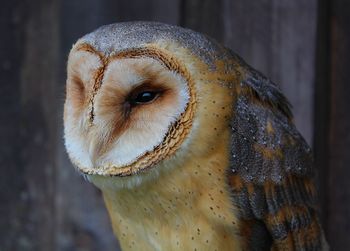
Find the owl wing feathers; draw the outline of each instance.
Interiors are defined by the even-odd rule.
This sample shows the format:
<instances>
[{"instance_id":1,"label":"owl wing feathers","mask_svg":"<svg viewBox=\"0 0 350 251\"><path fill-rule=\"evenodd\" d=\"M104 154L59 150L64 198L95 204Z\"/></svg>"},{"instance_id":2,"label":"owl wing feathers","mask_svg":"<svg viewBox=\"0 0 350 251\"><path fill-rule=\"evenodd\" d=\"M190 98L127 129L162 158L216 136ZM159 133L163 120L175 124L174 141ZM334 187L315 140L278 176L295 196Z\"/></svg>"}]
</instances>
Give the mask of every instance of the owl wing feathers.
<instances>
[{"instance_id":1,"label":"owl wing feathers","mask_svg":"<svg viewBox=\"0 0 350 251\"><path fill-rule=\"evenodd\" d=\"M257 71L247 68L246 78L241 82L231 125L232 130L231 161L231 171L229 175L229 179L235 206L239 209L242 222L241 234L246 239L245 248L249 250L280 250L321 250L323 243L323 233L318 220L316 202L316 193L312 179L313 175L312 156L310 148L296 129L292 122L292 116L289 103L274 84Z\"/></svg>"}]
</instances>

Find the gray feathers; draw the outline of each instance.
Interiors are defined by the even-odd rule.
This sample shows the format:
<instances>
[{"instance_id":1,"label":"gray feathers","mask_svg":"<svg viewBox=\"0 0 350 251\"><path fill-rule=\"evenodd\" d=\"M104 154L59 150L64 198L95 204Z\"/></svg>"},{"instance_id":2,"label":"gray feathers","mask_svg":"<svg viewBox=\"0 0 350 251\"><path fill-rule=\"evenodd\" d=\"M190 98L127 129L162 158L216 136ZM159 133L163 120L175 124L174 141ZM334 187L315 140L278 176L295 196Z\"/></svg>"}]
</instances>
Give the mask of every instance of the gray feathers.
<instances>
[{"instance_id":1,"label":"gray feathers","mask_svg":"<svg viewBox=\"0 0 350 251\"><path fill-rule=\"evenodd\" d=\"M178 44L186 48L199 57L205 62L212 67L214 67L214 61L220 57L220 59L229 58L230 54L225 48L206 36L188 29L183 28L176 26L153 22L126 22L122 23L117 23L103 26L91 33L86 35L77 42L80 43L87 43L91 45L96 49L106 55L117 53L123 51L142 47L149 44L161 41L170 41Z\"/></svg>"},{"instance_id":2,"label":"gray feathers","mask_svg":"<svg viewBox=\"0 0 350 251\"><path fill-rule=\"evenodd\" d=\"M250 181L262 182L269 178L278 184L287 172L302 175L309 175L312 169L312 157L310 148L295 127L291 121L291 114L287 100L269 80L254 70L247 78L243 80L242 85L245 94L239 96L235 105L234 117L231 123L232 132L231 149L231 166L233 171L239 173L245 180Z\"/></svg>"}]
</instances>

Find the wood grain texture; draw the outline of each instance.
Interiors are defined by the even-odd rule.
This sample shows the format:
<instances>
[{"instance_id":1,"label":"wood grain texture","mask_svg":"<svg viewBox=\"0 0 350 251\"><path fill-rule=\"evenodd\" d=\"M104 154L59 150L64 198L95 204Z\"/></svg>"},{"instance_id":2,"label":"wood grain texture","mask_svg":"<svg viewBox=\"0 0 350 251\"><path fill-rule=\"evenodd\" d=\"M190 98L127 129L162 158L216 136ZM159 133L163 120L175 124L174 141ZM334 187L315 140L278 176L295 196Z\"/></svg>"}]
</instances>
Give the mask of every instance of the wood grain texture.
<instances>
[{"instance_id":1,"label":"wood grain texture","mask_svg":"<svg viewBox=\"0 0 350 251\"><path fill-rule=\"evenodd\" d=\"M18 98L8 95L20 108L13 121L11 116L6 117L9 121L18 123L10 125L15 132L13 139L20 144L12 158L17 162L16 168L6 165L1 167L11 168L15 172L17 177L6 177L7 180L12 179L22 183L22 191L18 194L12 194L13 199L17 198L19 205L3 215L12 221L9 226L14 226L15 232L11 232L13 238L8 238L7 234L1 236L7 237L4 247L9 250L46 250L51 248L54 242L54 211L53 207L54 189L54 173L55 167L53 161L56 145L56 122L58 117L53 116L54 110L57 106L55 88L57 61L57 27L55 23L56 17L55 13L57 1L39 1L37 9L25 2L21 3L23 9L14 10L8 18L13 22L18 17L22 23L21 30L22 34L18 38L18 30L14 30L16 36L13 41L7 41L21 48L16 50L21 53L21 60L18 64L9 66L16 71L17 78L8 83L17 87L16 94ZM26 16L18 16L18 11L25 11ZM10 182L5 185L9 189L13 189ZM46 23L46 27L41 26L41 23ZM12 139L7 139L9 144Z\"/></svg>"},{"instance_id":2,"label":"wood grain texture","mask_svg":"<svg viewBox=\"0 0 350 251\"><path fill-rule=\"evenodd\" d=\"M349 31L350 19L350 2L345 0L336 0L331 2L332 6L330 15L331 27L330 38L331 36L331 45L330 49L331 53L331 84L330 88L331 92L330 125L330 146L329 159L330 163L329 176L328 220L327 220L329 239L333 250L345 250L350 244L350 240L348 236L348 232L350 228L350 190L349 181L350 171L349 167L350 159L349 151L350 141L350 118L349 113L350 101L349 97L350 93L349 77L350 51L350 35Z\"/></svg>"},{"instance_id":3,"label":"wood grain texture","mask_svg":"<svg viewBox=\"0 0 350 251\"><path fill-rule=\"evenodd\" d=\"M37 6L30 5L27 9L28 17L25 23L25 44L22 45L25 51L21 71L21 89L22 136L22 154L23 166L25 169L24 175L27 185L27 194L30 202L29 221L34 229L29 232L34 249L40 250L49 249L54 245L55 223L55 211L54 207L56 163L54 161L57 144L57 137L59 117L55 110L59 104L59 96L57 96L57 80L59 52L58 36L57 13L56 12L58 1L54 0L50 1L39 1ZM36 238L36 236L41 236L41 238Z\"/></svg>"},{"instance_id":4,"label":"wood grain texture","mask_svg":"<svg viewBox=\"0 0 350 251\"><path fill-rule=\"evenodd\" d=\"M309 143L312 142L313 126L313 98L316 22L316 13L317 0L305 1L301 0L293 1L272 1L268 0L254 1L237 1L223 0L223 6L222 13L224 20L224 41L227 46L231 48L242 57L251 65L263 73L280 86L293 106L293 112L295 116L295 122L298 128Z\"/></svg>"},{"instance_id":5,"label":"wood grain texture","mask_svg":"<svg viewBox=\"0 0 350 251\"><path fill-rule=\"evenodd\" d=\"M110 230L110 224L99 192L79 176L73 169L66 156L62 139L62 109L64 97L65 70L68 51L77 38L101 25L118 21L141 20L151 20L177 24L206 33L229 46L247 61L281 86L283 91L292 102L297 125L309 142L314 138L316 165L320 170L319 181L323 219L333 250L341 250L350 244L348 239L350 198L347 181L350 175L347 169L349 142L348 88L346 75L349 56L349 26L350 6L347 0L277 1L211 0L121 0L83 1L56 0L44 1L15 0L2 2L0 21L2 32L0 47L1 116L0 131L0 167L3 174L0 178L0 250L117 250L117 244ZM318 25L316 40L316 21Z\"/></svg>"},{"instance_id":6,"label":"wood grain texture","mask_svg":"<svg viewBox=\"0 0 350 251\"><path fill-rule=\"evenodd\" d=\"M321 218L325 231L327 232L328 199L329 193L328 189L329 163L329 151L331 147L329 144L330 110L330 74L329 70L330 66L330 39L329 35L330 29L330 5L328 0L319 0L318 7L317 43L316 44L315 77L314 100L314 138L313 142L314 162L318 170L317 183L320 196L319 199L321 210Z\"/></svg>"},{"instance_id":7,"label":"wood grain texture","mask_svg":"<svg viewBox=\"0 0 350 251\"><path fill-rule=\"evenodd\" d=\"M222 41L223 35L222 10L222 1L220 0L215 1L207 0L181 0L181 14L180 25L184 27L192 29L206 34L218 40L218 41Z\"/></svg>"},{"instance_id":8,"label":"wood grain texture","mask_svg":"<svg viewBox=\"0 0 350 251\"><path fill-rule=\"evenodd\" d=\"M151 0L147 1L139 0L128 0L130 1L122 0L118 0L115 8L115 16L118 21L145 21L143 20L163 22L177 25L179 18L179 0L168 1L160 0Z\"/></svg>"},{"instance_id":9,"label":"wood grain texture","mask_svg":"<svg viewBox=\"0 0 350 251\"><path fill-rule=\"evenodd\" d=\"M29 241L28 225L25 224L28 218L29 203L25 192L27 188L24 175L20 175L25 171L20 157L21 147L21 139L19 133L21 130L21 103L19 102L21 97L20 75L18 73L18 66L22 64L23 50L20 43L24 38L24 31L21 25L22 21L25 17L23 3L20 1L12 1L1 4L0 13L0 22L3 34L0 45L0 97L1 95L0 104L2 108L0 111L1 118L0 129L0 137L1 141L0 148L0 169L7 175L0 175L0 249L10 250L25 246ZM18 242L14 241L14 237L18 237Z\"/></svg>"}]
</instances>

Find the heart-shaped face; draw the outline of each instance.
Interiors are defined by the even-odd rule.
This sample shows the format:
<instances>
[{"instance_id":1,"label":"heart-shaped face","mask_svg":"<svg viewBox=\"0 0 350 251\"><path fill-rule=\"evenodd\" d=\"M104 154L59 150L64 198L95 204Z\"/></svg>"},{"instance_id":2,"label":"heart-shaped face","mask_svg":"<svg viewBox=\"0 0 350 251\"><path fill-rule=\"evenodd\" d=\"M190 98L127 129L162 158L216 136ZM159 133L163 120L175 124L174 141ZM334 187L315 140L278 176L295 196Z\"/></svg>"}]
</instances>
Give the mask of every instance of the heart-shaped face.
<instances>
[{"instance_id":1,"label":"heart-shaped face","mask_svg":"<svg viewBox=\"0 0 350 251\"><path fill-rule=\"evenodd\" d=\"M182 120L188 120L189 106L191 93L188 81L179 70L169 68L166 63L159 59L152 58L143 51L138 57L119 56L107 57L102 56L87 44L74 47L70 54L68 63L67 91L64 120L66 148L72 161L81 172L88 174L115 175L130 175L153 165L173 152L179 143L183 140L185 131L176 137L171 134L179 132L179 127L190 126L189 123L178 123Z\"/></svg>"}]
</instances>

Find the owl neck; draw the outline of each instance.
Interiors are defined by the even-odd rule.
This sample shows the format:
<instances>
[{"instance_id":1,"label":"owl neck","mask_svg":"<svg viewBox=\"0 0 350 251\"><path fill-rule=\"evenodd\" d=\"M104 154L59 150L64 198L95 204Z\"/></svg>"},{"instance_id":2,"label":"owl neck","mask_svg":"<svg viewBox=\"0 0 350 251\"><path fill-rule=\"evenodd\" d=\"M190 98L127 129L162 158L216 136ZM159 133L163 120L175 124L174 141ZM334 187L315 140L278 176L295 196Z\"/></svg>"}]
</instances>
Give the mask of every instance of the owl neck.
<instances>
[{"instance_id":1,"label":"owl neck","mask_svg":"<svg viewBox=\"0 0 350 251\"><path fill-rule=\"evenodd\" d=\"M204 155L199 158L194 157L180 165L162 172L155 179L146 181L140 185L132 188L117 189L102 187L105 202L112 221L113 229L121 244L123 250L155 250L159 247L163 250L169 250L178 245L181 250L194 250L191 245L202 243L208 245L208 242L213 240L216 234L227 235L236 230L236 226L231 222L236 222L232 209L230 197L227 187L225 174L228 164L228 148L226 144L219 144ZM216 225L222 229L223 233L214 232L212 226Z\"/></svg>"}]
</instances>

